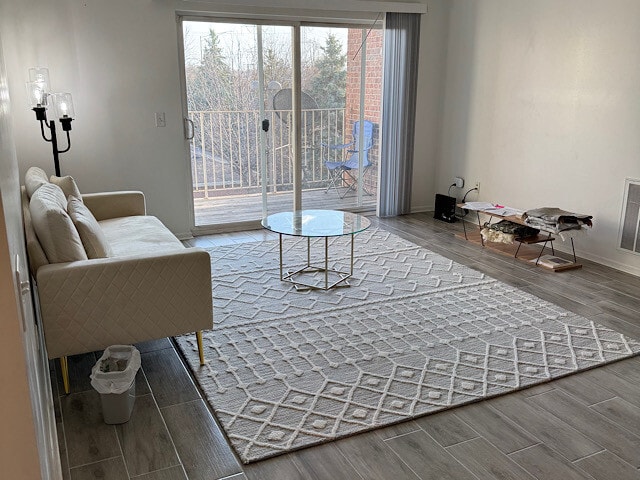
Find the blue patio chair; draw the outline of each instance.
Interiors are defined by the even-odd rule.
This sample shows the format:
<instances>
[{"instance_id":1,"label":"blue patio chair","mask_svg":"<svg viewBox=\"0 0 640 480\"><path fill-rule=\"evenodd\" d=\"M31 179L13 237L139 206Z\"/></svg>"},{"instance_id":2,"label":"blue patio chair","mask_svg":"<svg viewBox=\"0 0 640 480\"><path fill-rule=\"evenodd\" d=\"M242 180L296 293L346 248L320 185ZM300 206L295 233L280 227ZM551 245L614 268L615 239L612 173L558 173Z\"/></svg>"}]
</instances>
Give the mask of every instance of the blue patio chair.
<instances>
[{"instance_id":1,"label":"blue patio chair","mask_svg":"<svg viewBox=\"0 0 640 480\"><path fill-rule=\"evenodd\" d=\"M359 143L360 133L359 129L360 125L359 121L354 122L352 136L354 141L344 144L334 145L322 143L322 146L330 150L343 150L350 157L345 161L325 161L325 165L329 172L329 183L325 191L326 194L333 187L342 199L351 191L356 191L358 186L359 179L364 178L364 174L373 166L369 158L369 151L373 145L373 123L366 120L364 122L362 155L363 154L361 175L358 175L359 165ZM368 196L373 194L367 191L363 183L363 190ZM341 194L339 190L341 187L347 189Z\"/></svg>"}]
</instances>

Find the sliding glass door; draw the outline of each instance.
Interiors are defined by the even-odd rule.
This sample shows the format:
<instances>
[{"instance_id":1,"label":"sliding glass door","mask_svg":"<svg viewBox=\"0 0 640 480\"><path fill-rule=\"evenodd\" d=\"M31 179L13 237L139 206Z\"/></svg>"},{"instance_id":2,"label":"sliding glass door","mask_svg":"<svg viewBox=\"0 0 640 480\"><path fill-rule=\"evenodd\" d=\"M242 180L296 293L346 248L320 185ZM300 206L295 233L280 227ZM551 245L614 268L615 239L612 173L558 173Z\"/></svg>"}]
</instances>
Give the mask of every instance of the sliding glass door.
<instances>
[{"instance_id":1,"label":"sliding glass door","mask_svg":"<svg viewBox=\"0 0 640 480\"><path fill-rule=\"evenodd\" d=\"M291 84L291 27L207 21L183 21L186 96L188 109L188 131L190 139L190 160L195 226L199 227L224 223L234 223L260 219L265 212L269 196L292 190L291 167L288 152L290 142L280 126L282 121L268 105L275 93L282 88L278 81L264 82L265 75L277 71L280 78L288 78Z\"/></svg>"},{"instance_id":2,"label":"sliding glass door","mask_svg":"<svg viewBox=\"0 0 640 480\"><path fill-rule=\"evenodd\" d=\"M345 210L375 208L376 202L379 141L382 30L361 27L286 25L208 21L204 19L183 20L185 87L195 228L205 230L210 226L257 221L266 214L293 209L296 196L301 208L325 208ZM297 83L301 108L296 109L294 103ZM299 127L299 145L296 149L296 123Z\"/></svg>"},{"instance_id":3,"label":"sliding glass door","mask_svg":"<svg viewBox=\"0 0 640 480\"><path fill-rule=\"evenodd\" d=\"M303 175L303 204L321 203L324 208L352 210L374 209L377 204L377 184L379 161L379 142L382 71L382 29L373 27L335 26L303 26L301 30L303 74L302 78L303 100L309 102L308 108L303 104L302 124L304 125L302 161Z\"/></svg>"}]
</instances>

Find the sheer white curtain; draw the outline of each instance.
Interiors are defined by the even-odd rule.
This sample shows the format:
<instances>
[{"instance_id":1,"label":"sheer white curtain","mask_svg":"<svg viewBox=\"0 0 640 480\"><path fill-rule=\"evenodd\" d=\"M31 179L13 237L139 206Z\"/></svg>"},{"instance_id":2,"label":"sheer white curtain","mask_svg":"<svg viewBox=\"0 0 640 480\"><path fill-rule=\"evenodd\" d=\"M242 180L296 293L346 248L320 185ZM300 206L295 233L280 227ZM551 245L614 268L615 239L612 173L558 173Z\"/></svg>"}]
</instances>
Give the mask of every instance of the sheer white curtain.
<instances>
[{"instance_id":1,"label":"sheer white curtain","mask_svg":"<svg viewBox=\"0 0 640 480\"><path fill-rule=\"evenodd\" d=\"M411 187L415 125L415 108L417 92L418 56L420 29L420 14L406 13L387 13L385 21L384 51L384 79L382 109L382 127L379 216L383 217L400 215L410 212Z\"/></svg>"}]
</instances>

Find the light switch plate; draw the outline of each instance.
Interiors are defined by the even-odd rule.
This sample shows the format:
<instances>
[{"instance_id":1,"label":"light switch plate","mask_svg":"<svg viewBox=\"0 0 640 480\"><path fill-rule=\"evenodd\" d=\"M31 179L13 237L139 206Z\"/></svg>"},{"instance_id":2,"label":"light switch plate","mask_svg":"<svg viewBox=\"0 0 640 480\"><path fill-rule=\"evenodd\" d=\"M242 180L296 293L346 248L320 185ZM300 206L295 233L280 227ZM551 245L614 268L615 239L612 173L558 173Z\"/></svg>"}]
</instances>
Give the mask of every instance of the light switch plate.
<instances>
[{"instance_id":1,"label":"light switch plate","mask_svg":"<svg viewBox=\"0 0 640 480\"><path fill-rule=\"evenodd\" d=\"M166 125L165 113L163 112L156 112L155 115L155 123L156 127L165 127Z\"/></svg>"}]
</instances>

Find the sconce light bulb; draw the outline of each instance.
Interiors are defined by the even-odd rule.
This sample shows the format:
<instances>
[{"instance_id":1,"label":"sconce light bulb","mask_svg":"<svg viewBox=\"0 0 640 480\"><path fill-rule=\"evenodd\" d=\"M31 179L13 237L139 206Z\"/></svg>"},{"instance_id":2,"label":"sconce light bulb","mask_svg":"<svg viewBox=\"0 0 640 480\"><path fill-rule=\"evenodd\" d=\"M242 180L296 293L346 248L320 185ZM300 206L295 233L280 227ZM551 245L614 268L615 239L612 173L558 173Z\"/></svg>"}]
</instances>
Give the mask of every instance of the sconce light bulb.
<instances>
[{"instance_id":1,"label":"sconce light bulb","mask_svg":"<svg viewBox=\"0 0 640 480\"><path fill-rule=\"evenodd\" d=\"M52 101L55 114L55 117L61 119L67 118L72 119L74 116L74 111L72 99L70 93L53 93L52 96Z\"/></svg>"}]
</instances>

